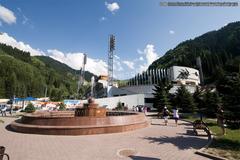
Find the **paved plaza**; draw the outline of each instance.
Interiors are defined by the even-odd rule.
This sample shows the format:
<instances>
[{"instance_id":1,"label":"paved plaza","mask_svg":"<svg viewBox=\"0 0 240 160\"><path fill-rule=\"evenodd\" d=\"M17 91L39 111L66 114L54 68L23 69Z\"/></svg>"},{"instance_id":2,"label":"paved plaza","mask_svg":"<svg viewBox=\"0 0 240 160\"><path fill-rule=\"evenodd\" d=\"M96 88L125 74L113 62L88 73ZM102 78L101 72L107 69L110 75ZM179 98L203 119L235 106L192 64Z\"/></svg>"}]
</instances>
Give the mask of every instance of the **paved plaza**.
<instances>
[{"instance_id":1,"label":"paved plaza","mask_svg":"<svg viewBox=\"0 0 240 160\"><path fill-rule=\"evenodd\" d=\"M194 136L192 132L192 126L188 123L183 121L176 127L173 120L170 120L169 126L163 126L163 119L149 119L151 125L146 128L128 132L111 134L92 135L80 136L62 136L42 135L26 134L13 132L7 129L7 125L11 123L15 118L4 118L0 117L5 122L0 124L0 146L6 146L6 151L10 156L11 160L132 160L203 160L207 158L194 154L195 151L207 144L208 138L205 136ZM127 157L130 154L134 155Z\"/></svg>"}]
</instances>

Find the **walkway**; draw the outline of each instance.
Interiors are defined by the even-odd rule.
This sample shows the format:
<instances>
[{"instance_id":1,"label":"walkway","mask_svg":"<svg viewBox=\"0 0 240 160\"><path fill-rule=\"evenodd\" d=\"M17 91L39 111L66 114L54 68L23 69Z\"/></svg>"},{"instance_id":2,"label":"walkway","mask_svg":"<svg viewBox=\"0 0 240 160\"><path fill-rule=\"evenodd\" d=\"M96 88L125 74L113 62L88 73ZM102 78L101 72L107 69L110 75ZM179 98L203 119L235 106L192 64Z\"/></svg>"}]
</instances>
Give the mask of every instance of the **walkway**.
<instances>
[{"instance_id":1,"label":"walkway","mask_svg":"<svg viewBox=\"0 0 240 160\"><path fill-rule=\"evenodd\" d=\"M163 126L163 120L155 119L151 119L152 125L147 128L141 129L134 131L122 133L99 135L75 136L59 136L37 135L17 133L4 129L15 118L4 118L0 117L6 123L0 123L0 146L6 146L6 151L10 156L11 160L133 160L189 160L203 160L207 158L194 154L194 151L204 146L207 142L207 137L199 137L193 136L191 127L188 123L181 121L179 126L175 127L173 120L170 120L170 124L167 126ZM127 155L131 152L136 154L130 157L126 157L123 155Z\"/></svg>"}]
</instances>

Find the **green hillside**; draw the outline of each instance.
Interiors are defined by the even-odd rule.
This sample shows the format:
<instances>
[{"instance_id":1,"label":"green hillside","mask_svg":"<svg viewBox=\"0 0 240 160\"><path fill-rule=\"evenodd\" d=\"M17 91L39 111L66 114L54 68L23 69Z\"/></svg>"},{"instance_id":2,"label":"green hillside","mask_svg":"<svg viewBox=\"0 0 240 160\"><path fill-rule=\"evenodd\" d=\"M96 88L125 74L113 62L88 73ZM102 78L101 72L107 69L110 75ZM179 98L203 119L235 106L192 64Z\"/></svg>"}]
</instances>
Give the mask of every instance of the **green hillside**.
<instances>
[{"instance_id":1,"label":"green hillside","mask_svg":"<svg viewBox=\"0 0 240 160\"><path fill-rule=\"evenodd\" d=\"M72 69L72 68L65 64L51 58L52 57L44 56L34 56L37 58L43 62L44 62L46 66L54 69L59 73L61 74L66 73L70 73L74 75L79 75L79 70ZM90 82L91 81L91 77L95 75L88 71L85 71L85 77L86 81Z\"/></svg>"},{"instance_id":2,"label":"green hillside","mask_svg":"<svg viewBox=\"0 0 240 160\"><path fill-rule=\"evenodd\" d=\"M167 51L165 55L160 58L152 63L148 68L162 68L169 67L173 65L178 65L183 66L192 67L196 68L196 59L199 55L202 60L202 65L206 83L211 83L217 80L219 72L226 71L230 71L230 72L238 70L240 62L240 22L231 23L217 31L212 31L202 35L192 40L188 40L177 45L174 49Z\"/></svg>"},{"instance_id":3,"label":"green hillside","mask_svg":"<svg viewBox=\"0 0 240 160\"><path fill-rule=\"evenodd\" d=\"M57 61L49 57L40 56L32 57L31 58L30 53L19 50L10 46L4 44L0 44L0 98L10 98L14 96L19 97L33 96L34 97L43 97L47 87L47 95L53 100L60 100L66 98L72 98L76 94L77 86L77 71L64 64ZM86 72L87 78L85 79L90 80L90 78L93 74Z\"/></svg>"}]
</instances>

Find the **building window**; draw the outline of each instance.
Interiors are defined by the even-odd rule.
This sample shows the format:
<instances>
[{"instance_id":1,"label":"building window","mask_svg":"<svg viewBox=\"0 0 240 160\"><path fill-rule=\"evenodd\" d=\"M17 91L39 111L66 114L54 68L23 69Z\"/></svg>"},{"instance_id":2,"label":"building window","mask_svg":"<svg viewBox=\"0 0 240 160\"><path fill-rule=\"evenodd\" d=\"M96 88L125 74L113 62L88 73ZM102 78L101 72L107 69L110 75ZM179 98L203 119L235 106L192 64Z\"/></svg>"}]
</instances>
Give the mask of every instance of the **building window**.
<instances>
[{"instance_id":1,"label":"building window","mask_svg":"<svg viewBox=\"0 0 240 160\"><path fill-rule=\"evenodd\" d=\"M154 103L154 98L145 98L144 102L145 100L145 103Z\"/></svg>"}]
</instances>

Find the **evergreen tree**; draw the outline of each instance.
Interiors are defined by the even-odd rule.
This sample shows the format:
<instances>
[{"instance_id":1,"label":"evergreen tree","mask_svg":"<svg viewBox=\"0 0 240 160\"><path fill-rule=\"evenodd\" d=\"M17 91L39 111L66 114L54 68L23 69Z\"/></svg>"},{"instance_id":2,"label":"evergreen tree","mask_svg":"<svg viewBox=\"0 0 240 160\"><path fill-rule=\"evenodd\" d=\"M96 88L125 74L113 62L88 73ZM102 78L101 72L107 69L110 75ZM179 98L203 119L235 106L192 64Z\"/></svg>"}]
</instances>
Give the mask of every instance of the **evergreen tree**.
<instances>
[{"instance_id":1,"label":"evergreen tree","mask_svg":"<svg viewBox=\"0 0 240 160\"><path fill-rule=\"evenodd\" d=\"M120 101L117 103L116 111L117 110L124 110L124 107Z\"/></svg>"},{"instance_id":2,"label":"evergreen tree","mask_svg":"<svg viewBox=\"0 0 240 160\"><path fill-rule=\"evenodd\" d=\"M203 104L203 93L199 86L198 87L197 85L196 90L193 95L194 102L199 112L201 112L201 111Z\"/></svg>"},{"instance_id":3,"label":"evergreen tree","mask_svg":"<svg viewBox=\"0 0 240 160\"><path fill-rule=\"evenodd\" d=\"M17 80L16 75L13 71L9 76L8 78L7 76L5 83L6 96L7 98L11 98L15 95Z\"/></svg>"},{"instance_id":4,"label":"evergreen tree","mask_svg":"<svg viewBox=\"0 0 240 160\"><path fill-rule=\"evenodd\" d=\"M231 72L233 73L226 74L223 78L219 80L217 84L217 88L218 92L222 95L223 99L223 106L225 113L225 118L239 123L240 118L239 114L240 116L240 74L236 72ZM240 127L240 124L238 124L238 127Z\"/></svg>"},{"instance_id":5,"label":"evergreen tree","mask_svg":"<svg viewBox=\"0 0 240 160\"><path fill-rule=\"evenodd\" d=\"M160 81L158 85L155 85L155 89L153 89L154 93L153 92L154 98L154 100L153 107L157 109L159 113L163 110L164 106L171 107L169 100L169 91L172 86L170 84L167 79L162 79L164 80Z\"/></svg>"},{"instance_id":6,"label":"evergreen tree","mask_svg":"<svg viewBox=\"0 0 240 160\"><path fill-rule=\"evenodd\" d=\"M192 113L197 110L196 109L196 108L193 97L190 92L186 89L184 85L181 85L177 90L174 100L175 100L175 104L176 103L178 108L182 109L182 112L187 113Z\"/></svg>"},{"instance_id":7,"label":"evergreen tree","mask_svg":"<svg viewBox=\"0 0 240 160\"><path fill-rule=\"evenodd\" d=\"M66 108L65 104L61 103L59 105L59 110L62 111L66 110Z\"/></svg>"},{"instance_id":8,"label":"evergreen tree","mask_svg":"<svg viewBox=\"0 0 240 160\"><path fill-rule=\"evenodd\" d=\"M35 108L33 104L31 103L29 103L25 109L25 112L30 113L35 112L36 109Z\"/></svg>"},{"instance_id":9,"label":"evergreen tree","mask_svg":"<svg viewBox=\"0 0 240 160\"><path fill-rule=\"evenodd\" d=\"M45 90L47 86L48 92L47 96L51 97L51 90L55 90L52 95L52 99L56 100L60 100L67 97L73 97L72 95L77 91L76 75L77 71L64 64L57 61L49 57L41 56L37 56L31 57L30 53L22 51L0 43L0 98L11 98L15 95L17 97L25 97L29 96L36 97L40 97L44 96ZM86 79L88 82L93 75L86 71Z\"/></svg>"},{"instance_id":10,"label":"evergreen tree","mask_svg":"<svg viewBox=\"0 0 240 160\"><path fill-rule=\"evenodd\" d=\"M218 93L214 91L215 92L211 92L211 90L207 90L207 91L203 96L202 112L207 116L210 117L216 117L216 112L219 105L221 105L221 99L218 94Z\"/></svg>"}]
</instances>

